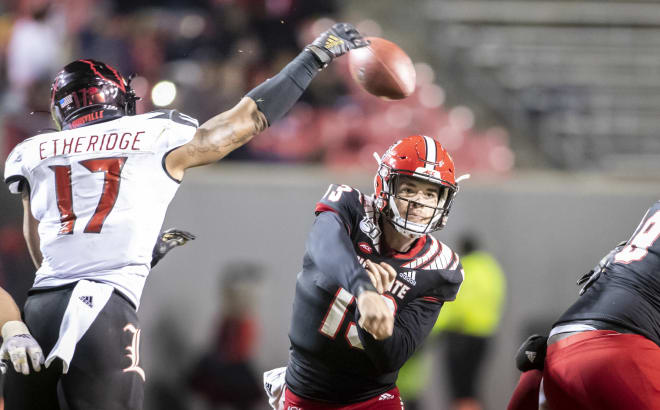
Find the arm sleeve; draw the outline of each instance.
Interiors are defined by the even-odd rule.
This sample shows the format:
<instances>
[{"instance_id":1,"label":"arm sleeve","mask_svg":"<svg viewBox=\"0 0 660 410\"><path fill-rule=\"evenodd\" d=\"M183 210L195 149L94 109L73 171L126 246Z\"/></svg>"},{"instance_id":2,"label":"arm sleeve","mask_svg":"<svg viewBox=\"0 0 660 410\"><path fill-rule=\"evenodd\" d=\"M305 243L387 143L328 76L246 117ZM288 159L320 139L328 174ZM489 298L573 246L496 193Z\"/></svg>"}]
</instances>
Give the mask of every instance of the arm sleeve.
<instances>
[{"instance_id":1,"label":"arm sleeve","mask_svg":"<svg viewBox=\"0 0 660 410\"><path fill-rule=\"evenodd\" d=\"M364 290L376 290L365 270L360 264L344 223L336 212L320 212L316 218L306 244L307 252L318 269L326 276L331 278L340 286L347 290L356 297Z\"/></svg>"},{"instance_id":2,"label":"arm sleeve","mask_svg":"<svg viewBox=\"0 0 660 410\"><path fill-rule=\"evenodd\" d=\"M309 50L304 50L276 75L256 87L247 94L257 105L259 109L265 116L270 126L280 118L284 116L295 104L321 68L320 64Z\"/></svg>"},{"instance_id":3,"label":"arm sleeve","mask_svg":"<svg viewBox=\"0 0 660 410\"><path fill-rule=\"evenodd\" d=\"M376 368L384 372L391 372L399 370L422 343L429 334L437 318L443 302L436 302L426 298L419 298L409 303L398 312L395 318L394 327L392 336L384 340L378 341L362 328L357 326L358 334L367 354ZM359 323L359 312L356 308L355 323Z\"/></svg>"}]
</instances>

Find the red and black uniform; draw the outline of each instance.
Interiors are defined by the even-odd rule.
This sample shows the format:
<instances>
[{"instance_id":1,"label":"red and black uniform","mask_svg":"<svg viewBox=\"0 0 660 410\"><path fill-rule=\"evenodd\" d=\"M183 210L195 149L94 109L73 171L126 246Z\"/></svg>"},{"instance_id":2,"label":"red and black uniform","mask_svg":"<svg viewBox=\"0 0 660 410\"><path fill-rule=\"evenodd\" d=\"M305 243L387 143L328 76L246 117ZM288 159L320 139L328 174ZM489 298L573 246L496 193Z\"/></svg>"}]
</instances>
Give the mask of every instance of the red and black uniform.
<instances>
[{"instance_id":1,"label":"red and black uniform","mask_svg":"<svg viewBox=\"0 0 660 410\"><path fill-rule=\"evenodd\" d=\"M307 242L302 272L298 275L290 333L291 352L286 374L287 393L292 397L335 404L347 404L363 402L379 397L378 408L389 408L386 402L395 397L399 407L395 386L398 371L429 333L435 322L443 303L455 298L463 278L463 271L458 256L447 246L428 234L416 240L409 252L403 254L390 251L383 240L379 218L372 205L372 199L345 185L331 185L323 198L316 206L317 216ZM356 297L362 289L374 289L364 268L367 259L377 263L386 262L396 270L398 275L392 287L383 296L395 313L394 335L379 342L358 326L359 312L356 308Z\"/></svg>"},{"instance_id":2,"label":"red and black uniform","mask_svg":"<svg viewBox=\"0 0 660 410\"><path fill-rule=\"evenodd\" d=\"M549 407L553 409L579 408L584 409L660 409L660 200L649 209L631 238L601 272L599 277L586 291L559 319L554 326L589 325L597 330L582 331L549 344L543 374L543 387Z\"/></svg>"},{"instance_id":3,"label":"red and black uniform","mask_svg":"<svg viewBox=\"0 0 660 410\"><path fill-rule=\"evenodd\" d=\"M647 212L631 238L601 274L597 281L558 319L554 326L578 320L598 320L610 323L646 337L660 347L660 201L657 201Z\"/></svg>"}]
</instances>

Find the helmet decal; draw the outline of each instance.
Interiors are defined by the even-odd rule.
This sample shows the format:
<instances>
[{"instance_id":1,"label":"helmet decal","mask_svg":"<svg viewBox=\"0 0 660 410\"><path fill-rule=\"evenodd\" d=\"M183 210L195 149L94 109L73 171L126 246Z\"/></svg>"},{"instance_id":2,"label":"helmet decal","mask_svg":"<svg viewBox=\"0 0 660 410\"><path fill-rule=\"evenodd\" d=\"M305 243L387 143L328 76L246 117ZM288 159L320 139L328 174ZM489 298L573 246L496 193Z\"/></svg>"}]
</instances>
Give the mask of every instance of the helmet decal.
<instances>
[{"instance_id":1,"label":"helmet decal","mask_svg":"<svg viewBox=\"0 0 660 410\"><path fill-rule=\"evenodd\" d=\"M126 92L126 90L123 79L113 67L106 65L107 68L114 74L117 81L114 81L105 77L104 75L99 72L95 66L94 62L87 60L79 60L82 62L89 64L91 69L95 74L104 79L112 82L118 86L122 91Z\"/></svg>"}]
</instances>

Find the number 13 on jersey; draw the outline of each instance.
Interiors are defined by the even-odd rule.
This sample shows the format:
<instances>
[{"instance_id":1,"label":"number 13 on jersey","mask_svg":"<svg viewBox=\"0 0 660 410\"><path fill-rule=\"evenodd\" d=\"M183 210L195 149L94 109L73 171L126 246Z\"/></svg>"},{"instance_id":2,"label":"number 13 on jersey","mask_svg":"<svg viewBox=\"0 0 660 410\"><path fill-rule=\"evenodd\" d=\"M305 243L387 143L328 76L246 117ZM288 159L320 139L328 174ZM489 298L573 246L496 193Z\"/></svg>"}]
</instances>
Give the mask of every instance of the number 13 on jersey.
<instances>
[{"instance_id":1,"label":"number 13 on jersey","mask_svg":"<svg viewBox=\"0 0 660 410\"><path fill-rule=\"evenodd\" d=\"M355 297L343 288L339 288L319 328L319 332L329 338L335 340L348 311L349 306L355 301ZM345 339L351 347L363 350L364 348L360 340L355 321L349 321L345 334ZM381 296L392 312L396 312L396 306L393 300L387 295L381 295Z\"/></svg>"}]
</instances>

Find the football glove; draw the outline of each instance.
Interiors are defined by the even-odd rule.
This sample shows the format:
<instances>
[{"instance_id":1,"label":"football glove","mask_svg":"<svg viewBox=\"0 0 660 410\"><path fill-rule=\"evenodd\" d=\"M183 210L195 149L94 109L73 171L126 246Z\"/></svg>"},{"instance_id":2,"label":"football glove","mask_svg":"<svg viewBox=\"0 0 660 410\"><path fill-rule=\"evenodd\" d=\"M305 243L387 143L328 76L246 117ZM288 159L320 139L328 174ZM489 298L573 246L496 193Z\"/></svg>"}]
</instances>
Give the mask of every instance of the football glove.
<instances>
[{"instance_id":1,"label":"football glove","mask_svg":"<svg viewBox=\"0 0 660 410\"><path fill-rule=\"evenodd\" d=\"M37 342L30 333L26 325L20 321L8 321L3 325L2 330L3 343L0 349L0 358L11 362L16 372L28 375L30 371L28 363L28 356L35 372L39 372L44 361L44 356L41 348ZM6 371L6 365L3 363L0 369L4 374Z\"/></svg>"},{"instance_id":2,"label":"football glove","mask_svg":"<svg viewBox=\"0 0 660 410\"><path fill-rule=\"evenodd\" d=\"M602 271L613 261L614 255L620 251L626 245L626 241L622 241L613 249L605 256L601 259L597 265L588 272L583 275L578 279L577 284L578 286L583 285L579 292L580 296L584 294L587 289L594 283L598 280Z\"/></svg>"},{"instance_id":3,"label":"football glove","mask_svg":"<svg viewBox=\"0 0 660 410\"><path fill-rule=\"evenodd\" d=\"M168 229L160 234L152 252L152 257L151 266L152 268L172 249L178 246L181 246L185 244L190 240L194 240L196 237L192 233L176 229Z\"/></svg>"},{"instance_id":4,"label":"football glove","mask_svg":"<svg viewBox=\"0 0 660 410\"><path fill-rule=\"evenodd\" d=\"M354 26L348 23L337 23L317 37L311 44L304 48L308 50L314 55L323 68L324 68L335 58L345 54L350 50L366 46L370 43L356 30Z\"/></svg>"},{"instance_id":5,"label":"football glove","mask_svg":"<svg viewBox=\"0 0 660 410\"><path fill-rule=\"evenodd\" d=\"M547 346L547 337L536 334L529 336L522 344L515 355L515 363L517 368L522 372L524 372L535 369L539 370L543 370Z\"/></svg>"}]
</instances>

